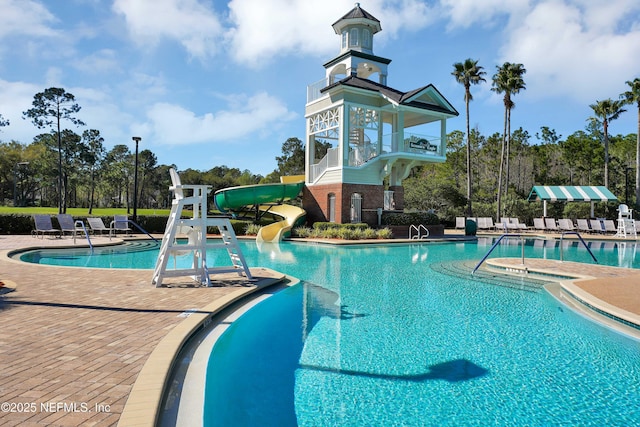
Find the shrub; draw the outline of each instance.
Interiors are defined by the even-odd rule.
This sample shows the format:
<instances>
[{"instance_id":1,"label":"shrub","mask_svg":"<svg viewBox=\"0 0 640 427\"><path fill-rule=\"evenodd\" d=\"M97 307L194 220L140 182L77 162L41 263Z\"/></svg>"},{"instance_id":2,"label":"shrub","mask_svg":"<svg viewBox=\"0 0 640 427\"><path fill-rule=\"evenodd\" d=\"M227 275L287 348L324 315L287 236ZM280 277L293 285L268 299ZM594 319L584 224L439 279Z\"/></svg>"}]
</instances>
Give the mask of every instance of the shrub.
<instances>
[{"instance_id":1,"label":"shrub","mask_svg":"<svg viewBox=\"0 0 640 427\"><path fill-rule=\"evenodd\" d=\"M390 229L385 227L386 228L378 229L376 232L378 240L379 239L391 239L393 238L393 234L391 230Z\"/></svg>"},{"instance_id":2,"label":"shrub","mask_svg":"<svg viewBox=\"0 0 640 427\"><path fill-rule=\"evenodd\" d=\"M244 232L245 235L257 235L261 227L261 225L253 223L248 223Z\"/></svg>"},{"instance_id":3,"label":"shrub","mask_svg":"<svg viewBox=\"0 0 640 427\"><path fill-rule=\"evenodd\" d=\"M344 224L329 222L315 222L312 227L317 230L331 229L334 228L363 229L362 230L369 228L366 223L344 223Z\"/></svg>"},{"instance_id":4,"label":"shrub","mask_svg":"<svg viewBox=\"0 0 640 427\"><path fill-rule=\"evenodd\" d=\"M429 212L405 212L401 213L385 212L382 216L382 224L387 225L406 226L414 224L431 225L436 225L440 224L440 220L436 214Z\"/></svg>"}]
</instances>

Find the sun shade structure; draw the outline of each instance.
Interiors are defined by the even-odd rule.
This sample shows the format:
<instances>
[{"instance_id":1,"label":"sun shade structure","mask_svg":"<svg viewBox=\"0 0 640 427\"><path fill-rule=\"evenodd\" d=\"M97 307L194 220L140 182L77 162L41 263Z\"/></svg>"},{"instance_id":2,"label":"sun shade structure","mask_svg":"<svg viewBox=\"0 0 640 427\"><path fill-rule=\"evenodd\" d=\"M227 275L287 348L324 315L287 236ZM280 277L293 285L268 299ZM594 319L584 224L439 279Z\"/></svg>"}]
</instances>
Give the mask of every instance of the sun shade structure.
<instances>
[{"instance_id":1,"label":"sun shade structure","mask_svg":"<svg viewBox=\"0 0 640 427\"><path fill-rule=\"evenodd\" d=\"M543 201L544 211L543 215L547 217L547 207L546 203L549 201L575 202L591 202L591 217L594 217L594 202L618 201L617 197L604 186L533 186L533 187L528 197L528 201Z\"/></svg>"}]
</instances>

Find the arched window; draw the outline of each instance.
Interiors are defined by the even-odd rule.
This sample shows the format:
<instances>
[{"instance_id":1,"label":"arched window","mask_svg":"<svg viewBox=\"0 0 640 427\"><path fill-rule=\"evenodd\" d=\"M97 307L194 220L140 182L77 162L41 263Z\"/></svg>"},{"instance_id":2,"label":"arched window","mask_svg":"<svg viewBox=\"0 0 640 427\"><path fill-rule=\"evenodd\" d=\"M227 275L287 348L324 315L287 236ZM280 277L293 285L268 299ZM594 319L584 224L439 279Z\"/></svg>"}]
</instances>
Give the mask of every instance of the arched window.
<instances>
[{"instance_id":1,"label":"arched window","mask_svg":"<svg viewBox=\"0 0 640 427\"><path fill-rule=\"evenodd\" d=\"M328 218L329 222L335 222L336 195L334 193L330 193L328 196Z\"/></svg>"},{"instance_id":2,"label":"arched window","mask_svg":"<svg viewBox=\"0 0 640 427\"><path fill-rule=\"evenodd\" d=\"M351 29L350 34L349 46L359 46L359 33L358 29L354 28L355 29Z\"/></svg>"}]
</instances>

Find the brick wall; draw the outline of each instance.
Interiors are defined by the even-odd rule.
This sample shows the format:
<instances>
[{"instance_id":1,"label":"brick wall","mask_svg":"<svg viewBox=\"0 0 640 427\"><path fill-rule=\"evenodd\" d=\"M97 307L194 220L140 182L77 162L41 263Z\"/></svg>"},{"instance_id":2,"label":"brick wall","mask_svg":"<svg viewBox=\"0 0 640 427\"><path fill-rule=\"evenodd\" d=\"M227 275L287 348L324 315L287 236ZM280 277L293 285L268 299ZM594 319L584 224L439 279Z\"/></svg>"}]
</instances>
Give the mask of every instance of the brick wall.
<instances>
[{"instance_id":1,"label":"brick wall","mask_svg":"<svg viewBox=\"0 0 640 427\"><path fill-rule=\"evenodd\" d=\"M350 223L351 195L358 192L362 197L362 217L363 221L373 226L377 226L377 208L382 208L384 200L384 187L380 185L346 184L339 184L334 184L305 186L303 192L303 207L307 213L307 222L329 221L329 196L332 192L336 196L335 215L336 222L341 223Z\"/></svg>"}]
</instances>

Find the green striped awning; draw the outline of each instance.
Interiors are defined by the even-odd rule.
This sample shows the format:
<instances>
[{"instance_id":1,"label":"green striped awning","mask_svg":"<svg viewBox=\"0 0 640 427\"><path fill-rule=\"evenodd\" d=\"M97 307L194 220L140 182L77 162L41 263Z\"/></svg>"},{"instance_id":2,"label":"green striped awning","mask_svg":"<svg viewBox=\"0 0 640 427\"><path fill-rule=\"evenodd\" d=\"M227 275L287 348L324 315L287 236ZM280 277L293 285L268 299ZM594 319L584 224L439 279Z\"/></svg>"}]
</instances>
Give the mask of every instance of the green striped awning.
<instances>
[{"instance_id":1,"label":"green striped awning","mask_svg":"<svg viewBox=\"0 0 640 427\"><path fill-rule=\"evenodd\" d=\"M534 186L531 191L528 197L528 201L583 201L587 202L592 201L616 201L617 197L604 186Z\"/></svg>"}]
</instances>

